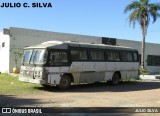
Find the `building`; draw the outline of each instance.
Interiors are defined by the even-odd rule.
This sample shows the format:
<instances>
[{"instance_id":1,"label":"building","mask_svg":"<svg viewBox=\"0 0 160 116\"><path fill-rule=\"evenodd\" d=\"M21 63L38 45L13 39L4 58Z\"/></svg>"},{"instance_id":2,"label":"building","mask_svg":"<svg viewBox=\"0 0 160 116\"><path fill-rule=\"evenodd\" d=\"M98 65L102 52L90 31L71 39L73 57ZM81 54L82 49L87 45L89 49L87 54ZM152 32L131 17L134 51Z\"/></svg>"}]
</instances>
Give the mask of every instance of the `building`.
<instances>
[{"instance_id":1,"label":"building","mask_svg":"<svg viewBox=\"0 0 160 116\"><path fill-rule=\"evenodd\" d=\"M19 28L11 27L8 29L3 29L3 32L0 32L0 72L12 72L12 70L15 65L14 59L14 54L12 50L12 48L22 48L33 45L42 43L42 42L54 40L65 41L72 41L89 43L106 44L110 44L114 45L125 46L134 48L138 49L139 53L141 53L141 43L140 41L136 41L117 39L113 38L101 37L90 36L82 35L70 34L66 33L52 32L38 30ZM160 44L146 43L145 65L146 68L153 72L160 72ZM18 61L18 65L20 68L21 63L21 59L19 59Z\"/></svg>"}]
</instances>

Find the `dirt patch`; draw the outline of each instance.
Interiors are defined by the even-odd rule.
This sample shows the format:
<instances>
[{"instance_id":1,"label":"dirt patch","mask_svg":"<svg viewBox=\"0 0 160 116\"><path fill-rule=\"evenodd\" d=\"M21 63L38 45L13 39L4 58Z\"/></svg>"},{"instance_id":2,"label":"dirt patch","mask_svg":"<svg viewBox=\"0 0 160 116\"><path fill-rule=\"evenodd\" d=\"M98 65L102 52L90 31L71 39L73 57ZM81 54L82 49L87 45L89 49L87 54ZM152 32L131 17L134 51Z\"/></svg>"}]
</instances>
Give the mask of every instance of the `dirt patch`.
<instances>
[{"instance_id":1,"label":"dirt patch","mask_svg":"<svg viewBox=\"0 0 160 116\"><path fill-rule=\"evenodd\" d=\"M160 82L158 81L145 81L143 82L131 82L123 83L117 86L112 86L105 83L96 84L78 85L73 85L70 90L62 91L57 89L53 87L49 88L40 87L35 89L39 89L43 91L43 92L39 94L25 95L14 96L5 95L1 95L0 98L0 106L7 107L13 107L17 106L26 107L160 107Z\"/></svg>"}]
</instances>

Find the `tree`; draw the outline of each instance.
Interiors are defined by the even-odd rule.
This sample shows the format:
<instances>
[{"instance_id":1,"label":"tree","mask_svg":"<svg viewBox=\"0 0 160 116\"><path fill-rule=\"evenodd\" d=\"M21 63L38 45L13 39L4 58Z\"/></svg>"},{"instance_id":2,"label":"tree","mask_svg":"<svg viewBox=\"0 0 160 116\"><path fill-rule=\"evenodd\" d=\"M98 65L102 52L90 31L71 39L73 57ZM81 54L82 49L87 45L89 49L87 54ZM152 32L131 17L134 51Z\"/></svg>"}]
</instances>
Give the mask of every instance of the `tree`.
<instances>
[{"instance_id":1,"label":"tree","mask_svg":"<svg viewBox=\"0 0 160 116\"><path fill-rule=\"evenodd\" d=\"M14 55L15 66L17 69L17 64L18 60L22 57L23 50L20 48L12 48L11 51L12 51Z\"/></svg>"},{"instance_id":2,"label":"tree","mask_svg":"<svg viewBox=\"0 0 160 116\"><path fill-rule=\"evenodd\" d=\"M124 11L124 13L131 12L131 14L129 16L129 23L134 25L132 26L135 27L136 22L138 22L142 30L142 47L141 68L144 69L144 65L145 53L145 38L147 34L147 29L149 25L150 21L150 17L151 18L153 19L153 23L156 22L157 18L159 18L160 16L160 12L159 14L160 8L160 3L150 3L149 0L137 0L139 1L134 1L128 5L126 7Z\"/></svg>"}]
</instances>

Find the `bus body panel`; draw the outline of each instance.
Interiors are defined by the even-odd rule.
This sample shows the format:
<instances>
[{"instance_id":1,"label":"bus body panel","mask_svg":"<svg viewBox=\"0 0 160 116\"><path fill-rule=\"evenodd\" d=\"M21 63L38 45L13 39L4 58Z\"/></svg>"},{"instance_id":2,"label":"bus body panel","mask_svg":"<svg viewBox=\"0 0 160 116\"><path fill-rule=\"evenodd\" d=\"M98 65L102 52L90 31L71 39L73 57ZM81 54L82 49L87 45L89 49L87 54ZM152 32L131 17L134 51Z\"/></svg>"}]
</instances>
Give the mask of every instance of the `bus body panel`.
<instances>
[{"instance_id":1,"label":"bus body panel","mask_svg":"<svg viewBox=\"0 0 160 116\"><path fill-rule=\"evenodd\" d=\"M122 79L126 79L129 77L137 77L138 75L138 71L136 70L139 65L138 63L132 63L132 67L130 63L126 63L123 65L124 63L122 62L118 62L117 61L116 66L114 62L101 62L99 65L98 62L91 62L87 63L83 62L73 62L70 67L45 67L45 70L47 70L48 74L47 80L39 79L32 76L34 76L36 75L31 72L38 71L42 71L42 68L40 67L33 67L25 66L21 67L24 71L27 74L32 73L29 75L31 76L26 78L22 77L21 76L20 81L24 81L33 83L42 84L57 85L60 83L61 75L68 73L72 74L74 78L74 83L86 83L93 82L106 81L111 80L114 73L115 72L119 71L121 75ZM85 66L88 66L86 69ZM121 66L121 70L120 68Z\"/></svg>"},{"instance_id":2,"label":"bus body panel","mask_svg":"<svg viewBox=\"0 0 160 116\"><path fill-rule=\"evenodd\" d=\"M29 83L40 84L44 85L42 84L46 84L48 83L44 80L41 79L37 79L29 78L21 76L19 77L19 81L28 82Z\"/></svg>"},{"instance_id":3,"label":"bus body panel","mask_svg":"<svg viewBox=\"0 0 160 116\"><path fill-rule=\"evenodd\" d=\"M112 78L115 72L116 72L120 75L121 79L126 79L132 77L137 77L138 75L139 64L138 59L138 51L134 49L126 47L118 46L108 46L97 44L93 44L65 42L56 42L53 44L49 42L48 44L47 42L42 44L34 46L27 47L23 58L24 61L21 67L21 73L19 77L20 82L21 81L33 83L52 85L59 85L61 80L62 76L66 74L72 75L71 76L73 83L88 83L93 82L108 81L112 80ZM125 61L123 59L127 58L123 56L122 53L127 56L129 60L130 60L131 57L131 61ZM108 58L108 57L111 53L114 60ZM76 57L80 57L83 58L77 61ZM95 60L91 57L96 58L96 57L101 59L99 59ZM75 53L82 53L78 55L80 56L75 55ZM118 59L117 56L117 52L118 54ZM72 54L73 52L73 56L72 58ZM56 64L53 63L58 63Z\"/></svg>"},{"instance_id":4,"label":"bus body panel","mask_svg":"<svg viewBox=\"0 0 160 116\"><path fill-rule=\"evenodd\" d=\"M61 80L60 74L48 74L48 84L51 85L58 85L60 82L60 78Z\"/></svg>"}]
</instances>

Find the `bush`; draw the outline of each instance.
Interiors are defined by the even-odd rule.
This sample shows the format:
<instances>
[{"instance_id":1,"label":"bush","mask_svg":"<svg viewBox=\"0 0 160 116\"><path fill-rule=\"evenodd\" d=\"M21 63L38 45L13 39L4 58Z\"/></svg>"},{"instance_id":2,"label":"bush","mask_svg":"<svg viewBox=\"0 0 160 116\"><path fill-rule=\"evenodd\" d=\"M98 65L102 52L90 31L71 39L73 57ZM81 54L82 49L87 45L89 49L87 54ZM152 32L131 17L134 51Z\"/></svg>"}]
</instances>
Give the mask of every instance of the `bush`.
<instances>
[{"instance_id":1,"label":"bush","mask_svg":"<svg viewBox=\"0 0 160 116\"><path fill-rule=\"evenodd\" d=\"M141 69L143 68L139 69L139 74L142 75L146 74L150 74L150 71L147 69Z\"/></svg>"}]
</instances>

